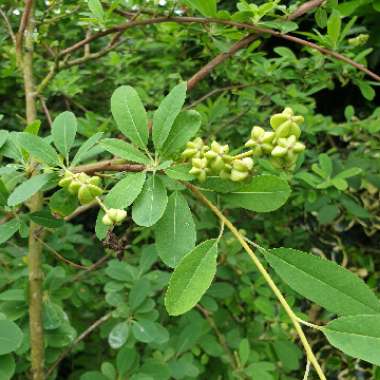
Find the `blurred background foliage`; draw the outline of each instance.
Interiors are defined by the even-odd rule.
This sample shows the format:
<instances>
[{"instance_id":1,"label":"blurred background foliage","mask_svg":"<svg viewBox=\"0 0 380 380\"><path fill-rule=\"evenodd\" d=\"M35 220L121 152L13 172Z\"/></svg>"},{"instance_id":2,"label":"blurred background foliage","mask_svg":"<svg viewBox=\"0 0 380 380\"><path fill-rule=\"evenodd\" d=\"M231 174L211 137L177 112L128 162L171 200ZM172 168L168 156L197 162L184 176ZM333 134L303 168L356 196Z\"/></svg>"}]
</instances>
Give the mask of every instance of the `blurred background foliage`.
<instances>
[{"instance_id":1,"label":"blurred background foliage","mask_svg":"<svg viewBox=\"0 0 380 380\"><path fill-rule=\"evenodd\" d=\"M271 293L232 237L227 232L222 241L217 278L196 309L179 318L169 318L163 307L163 293L169 277L167 269L157 262L152 231L131 225L122 234L128 238L128 247L120 260L93 235L97 210L90 210L62 226L47 232L44 259L44 316L47 363L50 367L78 335L94 322L112 311L112 315L97 330L76 346L50 378L77 380L251 379L256 380L292 380L303 378L306 363L288 320ZM307 150L294 173L288 175L293 189L291 199L281 210L268 214L255 214L245 210L231 211L229 215L245 232L248 238L268 247L286 246L308 251L335 261L358 274L373 288L380 290L380 125L379 86L361 72L348 65L301 46L265 35L219 66L190 93L186 104L202 114L202 136L239 147L253 125L268 126L268 117L288 106L305 117L303 132ZM99 58L61 70L41 94L38 112L42 131L50 128L41 100L45 102L52 117L65 110L72 110L80 119L79 133L84 139L100 131L111 136L117 133L109 108L109 98L117 85L128 84L136 87L148 110L153 110L164 94L181 79L188 79L216 55L224 51L245 34L226 26L165 23L127 30L114 50ZM57 52L92 33L127 20L123 12L141 10L140 18L163 14L200 15L201 1L103 1L104 13L99 15L91 11L85 1L37 0L34 67L37 84L47 75ZM380 73L380 2L376 0L326 1L319 9L287 26L293 33L344 54L362 63L367 62L371 70ZM27 333L27 303L26 239L16 238L0 247L0 314L17 322ZM0 25L0 128L18 132L25 127L23 89L15 61L15 52L4 24ZM329 379L380 379L380 370L332 350L323 338L307 331ZM263 16L246 1L222 0L217 3L218 17L231 17L243 21L258 20L266 25L300 5L298 1L251 2L256 5L271 5ZM282 286L290 302L313 323L322 323L331 317L322 310L303 300L289 288ZM193 202L199 237L215 237L219 223L208 211ZM26 339L16 353L16 379L26 379L29 366L28 343ZM23 5L21 1L2 0L1 7L16 30ZM77 270L56 258L55 251L69 260L88 266L107 255L97 270ZM2 171L1 178L7 192L19 182L15 174ZM94 41L88 54L104 48L110 41L108 37ZM328 28L337 16L342 24L337 36ZM79 58L84 51L79 50L72 58ZM100 152L92 151L94 161ZM0 367L0 379L6 378Z\"/></svg>"}]
</instances>

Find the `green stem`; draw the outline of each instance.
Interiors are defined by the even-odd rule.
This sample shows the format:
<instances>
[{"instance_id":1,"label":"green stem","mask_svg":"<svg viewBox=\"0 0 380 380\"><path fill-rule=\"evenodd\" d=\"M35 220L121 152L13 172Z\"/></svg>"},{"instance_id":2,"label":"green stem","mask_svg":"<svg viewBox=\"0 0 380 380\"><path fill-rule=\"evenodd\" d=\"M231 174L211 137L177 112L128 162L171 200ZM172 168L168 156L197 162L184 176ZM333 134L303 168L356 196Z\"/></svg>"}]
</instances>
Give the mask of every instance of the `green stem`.
<instances>
[{"instance_id":1,"label":"green stem","mask_svg":"<svg viewBox=\"0 0 380 380\"><path fill-rule=\"evenodd\" d=\"M234 159L240 159L253 156L254 155L254 151L253 150L249 150L249 151L233 156Z\"/></svg>"},{"instance_id":2,"label":"green stem","mask_svg":"<svg viewBox=\"0 0 380 380\"><path fill-rule=\"evenodd\" d=\"M215 205L211 202L196 188L190 184L185 184L202 203L203 203L223 222L236 238L247 253L279 301L290 319L303 345L307 358L316 370L320 380L327 380L320 365L303 331L298 318L289 305L279 289L272 279L270 275L265 268L254 252L247 243L243 235L238 230L223 214Z\"/></svg>"}]
</instances>

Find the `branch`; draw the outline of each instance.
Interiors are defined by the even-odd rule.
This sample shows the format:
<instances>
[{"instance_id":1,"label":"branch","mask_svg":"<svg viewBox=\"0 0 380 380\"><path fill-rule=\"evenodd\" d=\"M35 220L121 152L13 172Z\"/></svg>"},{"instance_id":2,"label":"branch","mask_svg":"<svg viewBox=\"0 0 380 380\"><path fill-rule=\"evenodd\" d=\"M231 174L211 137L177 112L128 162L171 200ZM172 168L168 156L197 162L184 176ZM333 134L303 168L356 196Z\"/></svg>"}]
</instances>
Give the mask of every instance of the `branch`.
<instances>
[{"instance_id":1,"label":"branch","mask_svg":"<svg viewBox=\"0 0 380 380\"><path fill-rule=\"evenodd\" d=\"M71 351L74 347L88 336L98 327L109 319L112 315L112 313L110 312L97 320L93 323L81 334L75 339L72 343L58 358L54 363L48 370L46 374L46 378L48 378L58 366L61 362Z\"/></svg>"},{"instance_id":2,"label":"branch","mask_svg":"<svg viewBox=\"0 0 380 380\"><path fill-rule=\"evenodd\" d=\"M326 380L326 378L303 331L298 318L293 311L277 286L272 279L270 275L254 252L247 243L236 227L224 215L214 204L210 201L194 186L188 183L185 183L186 187L204 204L215 214L222 223L224 223L238 241L254 263L256 267L267 283L277 298L287 314L291 321L302 343L308 359L315 369L318 375L320 380Z\"/></svg>"},{"instance_id":3,"label":"branch","mask_svg":"<svg viewBox=\"0 0 380 380\"><path fill-rule=\"evenodd\" d=\"M259 37L255 34L249 34L238 41L232 45L230 49L226 52L221 53L214 58L208 63L203 67L188 80L187 85L188 90L193 89L199 81L200 81L210 73L215 67L231 57L236 54L236 52L248 46L255 40Z\"/></svg>"},{"instance_id":4,"label":"branch","mask_svg":"<svg viewBox=\"0 0 380 380\"><path fill-rule=\"evenodd\" d=\"M312 0L303 4L299 7L292 13L286 18L289 20L293 20L318 7L326 0Z\"/></svg>"},{"instance_id":5,"label":"branch","mask_svg":"<svg viewBox=\"0 0 380 380\"><path fill-rule=\"evenodd\" d=\"M83 172L90 174L101 171L123 171L136 172L140 172L145 170L145 166L140 164L120 163L120 159L114 159L110 160L101 161L96 163L82 165L72 168L72 171L76 173Z\"/></svg>"},{"instance_id":6,"label":"branch","mask_svg":"<svg viewBox=\"0 0 380 380\"><path fill-rule=\"evenodd\" d=\"M137 20L118 25L94 34L65 49L60 52L60 56L71 53L79 49L83 46L95 40L107 35L126 30L133 27L169 22L188 24L196 23L205 25L212 24L217 24L229 26L241 29L249 30L258 34L269 34L275 37L291 41L298 44L317 50L324 54L335 58L349 64L368 75L380 83L380 76L374 73L364 66L345 56L336 52L320 46L316 44L291 35L286 34L267 28L259 27L252 24L235 22L233 21L215 18L185 17L168 16L166 17L160 17L143 20ZM192 80L194 80L196 85L197 82L195 78L190 78L190 86L193 86ZM219 63L212 64L213 61L209 62L212 66L210 70ZM217 57L213 58L223 61L225 61ZM209 71L201 77L203 78ZM235 47L236 51L240 50ZM229 55L224 59L228 59ZM244 38L250 38L248 36Z\"/></svg>"},{"instance_id":7,"label":"branch","mask_svg":"<svg viewBox=\"0 0 380 380\"><path fill-rule=\"evenodd\" d=\"M23 14L21 18L21 19L18 31L16 38L16 51L17 49L20 53L21 52L23 43L24 34L26 30L29 23L30 18L33 6L33 1L35 0L25 0L25 6Z\"/></svg>"},{"instance_id":8,"label":"branch","mask_svg":"<svg viewBox=\"0 0 380 380\"><path fill-rule=\"evenodd\" d=\"M16 46L16 37L14 33L10 22L5 12L0 7L0 14L2 17L4 21L6 27L14 45Z\"/></svg>"}]
</instances>

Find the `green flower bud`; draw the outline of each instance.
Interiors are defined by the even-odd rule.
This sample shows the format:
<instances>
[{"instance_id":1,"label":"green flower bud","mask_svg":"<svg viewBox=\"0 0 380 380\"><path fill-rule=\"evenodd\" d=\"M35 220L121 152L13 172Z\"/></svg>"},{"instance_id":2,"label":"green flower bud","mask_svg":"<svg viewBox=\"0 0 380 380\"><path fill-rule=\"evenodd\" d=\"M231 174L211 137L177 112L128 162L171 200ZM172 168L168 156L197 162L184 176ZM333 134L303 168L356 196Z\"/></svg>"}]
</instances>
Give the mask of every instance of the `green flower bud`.
<instances>
[{"instance_id":1,"label":"green flower bud","mask_svg":"<svg viewBox=\"0 0 380 380\"><path fill-rule=\"evenodd\" d=\"M207 167L208 162L206 158L193 158L192 161L192 166L195 168L203 169Z\"/></svg>"},{"instance_id":2,"label":"green flower bud","mask_svg":"<svg viewBox=\"0 0 380 380\"><path fill-rule=\"evenodd\" d=\"M82 184L77 179L73 179L68 187L68 191L72 194L76 195L78 192Z\"/></svg>"},{"instance_id":3,"label":"green flower bud","mask_svg":"<svg viewBox=\"0 0 380 380\"><path fill-rule=\"evenodd\" d=\"M272 150L271 155L274 157L282 157L286 155L287 151L287 149L285 147L277 146Z\"/></svg>"},{"instance_id":4,"label":"green flower bud","mask_svg":"<svg viewBox=\"0 0 380 380\"><path fill-rule=\"evenodd\" d=\"M113 221L113 224L118 224L122 223L125 219L127 215L127 213L126 211L121 209L116 209L112 208L108 210L107 213L112 221Z\"/></svg>"},{"instance_id":5,"label":"green flower bud","mask_svg":"<svg viewBox=\"0 0 380 380\"><path fill-rule=\"evenodd\" d=\"M275 133L271 131L269 132L260 127L254 126L251 132L251 139L248 140L245 145L247 147L252 148L255 156L260 156L264 153L268 153L273 149L272 142L275 136Z\"/></svg>"},{"instance_id":6,"label":"green flower bud","mask_svg":"<svg viewBox=\"0 0 380 380\"><path fill-rule=\"evenodd\" d=\"M291 135L295 135L298 139L301 134L301 130L298 126L304 122L303 116L296 116L291 108L287 107L282 113L273 115L270 120L271 127L276 131L276 137L279 138L287 137Z\"/></svg>"},{"instance_id":7,"label":"green flower bud","mask_svg":"<svg viewBox=\"0 0 380 380\"><path fill-rule=\"evenodd\" d=\"M249 173L250 172L244 172L234 169L233 168L230 175L230 179L235 182L237 182L242 181L248 177Z\"/></svg>"},{"instance_id":8,"label":"green flower bud","mask_svg":"<svg viewBox=\"0 0 380 380\"><path fill-rule=\"evenodd\" d=\"M182 152L181 156L186 160L193 158L202 158L204 154L204 153L208 151L209 147L205 145L202 139L198 137L192 141L190 141L186 144L187 148Z\"/></svg>"},{"instance_id":9,"label":"green flower bud","mask_svg":"<svg viewBox=\"0 0 380 380\"><path fill-rule=\"evenodd\" d=\"M217 156L214 160L211 161L210 166L210 167L214 172L219 173L224 169L225 165L225 163L222 157L221 156Z\"/></svg>"},{"instance_id":10,"label":"green flower bud","mask_svg":"<svg viewBox=\"0 0 380 380\"><path fill-rule=\"evenodd\" d=\"M90 175L89 177L86 173L82 172L78 174L77 177L78 180L83 183L88 183L90 179Z\"/></svg>"},{"instance_id":11,"label":"green flower bud","mask_svg":"<svg viewBox=\"0 0 380 380\"><path fill-rule=\"evenodd\" d=\"M83 205L90 203L92 200L93 202L94 197L90 190L88 186L82 184L78 192L78 198L79 202Z\"/></svg>"},{"instance_id":12,"label":"green flower bud","mask_svg":"<svg viewBox=\"0 0 380 380\"><path fill-rule=\"evenodd\" d=\"M103 191L100 187L90 184L85 186L89 189L89 190L93 196L94 199L95 197L100 195L104 192Z\"/></svg>"},{"instance_id":13,"label":"green flower bud","mask_svg":"<svg viewBox=\"0 0 380 380\"><path fill-rule=\"evenodd\" d=\"M96 176L92 176L91 178L90 176L89 182L91 185L100 186L102 181L100 177Z\"/></svg>"},{"instance_id":14,"label":"green flower bud","mask_svg":"<svg viewBox=\"0 0 380 380\"><path fill-rule=\"evenodd\" d=\"M113 224L113 222L108 214L107 213L103 216L102 221L102 223L108 226L114 225Z\"/></svg>"},{"instance_id":15,"label":"green flower bud","mask_svg":"<svg viewBox=\"0 0 380 380\"><path fill-rule=\"evenodd\" d=\"M234 160L232 164L233 166L233 170L237 170L243 172L249 172L253 167L253 162L252 158L248 157L244 157L246 158L238 159Z\"/></svg>"}]
</instances>

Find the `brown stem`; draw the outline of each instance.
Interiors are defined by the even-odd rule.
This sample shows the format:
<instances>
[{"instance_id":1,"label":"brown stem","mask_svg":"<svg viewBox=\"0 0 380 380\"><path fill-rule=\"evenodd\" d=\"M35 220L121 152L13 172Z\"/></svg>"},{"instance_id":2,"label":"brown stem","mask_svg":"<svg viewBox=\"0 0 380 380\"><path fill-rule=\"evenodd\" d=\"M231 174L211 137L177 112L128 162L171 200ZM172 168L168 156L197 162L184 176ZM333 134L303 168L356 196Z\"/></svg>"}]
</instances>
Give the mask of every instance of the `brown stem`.
<instances>
[{"instance_id":1,"label":"brown stem","mask_svg":"<svg viewBox=\"0 0 380 380\"><path fill-rule=\"evenodd\" d=\"M76 173L83 172L90 174L101 171L121 171L140 172L145 170L145 166L139 164L121 163L121 160L117 159L108 160L102 161L95 163L82 165L72 168L71 170Z\"/></svg>"},{"instance_id":2,"label":"brown stem","mask_svg":"<svg viewBox=\"0 0 380 380\"><path fill-rule=\"evenodd\" d=\"M250 45L254 40L259 37L255 34L250 34L233 44L227 52L223 52L219 54L215 57L203 67L189 79L187 83L187 87L189 91L195 87L197 83L205 77L218 65L225 61L231 57L236 54L236 52Z\"/></svg>"},{"instance_id":3,"label":"brown stem","mask_svg":"<svg viewBox=\"0 0 380 380\"><path fill-rule=\"evenodd\" d=\"M52 366L48 369L47 373L47 377L49 377L54 371L65 357L69 354L74 347L88 336L98 327L105 322L111 317L112 313L108 313L94 322L81 334L76 338L73 342L58 358Z\"/></svg>"},{"instance_id":4,"label":"brown stem","mask_svg":"<svg viewBox=\"0 0 380 380\"><path fill-rule=\"evenodd\" d=\"M43 234L41 227L31 221L29 229L29 238L28 242L29 246L28 264L29 276L29 313L30 335L31 359L32 380L44 380L44 340L42 316L43 301L42 300L42 284L43 276L41 259L42 247L39 236ZM28 125L37 119L34 89L33 68L33 36L32 36L34 25L33 15L34 7L33 1L26 0L25 5L25 9L21 21L17 38L18 61L23 74L25 96L26 114L26 120ZM43 196L41 191L32 196L28 205L32 213L41 209L43 204ZM23 39L24 41L25 52L22 51ZM38 174L35 171L32 175Z\"/></svg>"},{"instance_id":5,"label":"brown stem","mask_svg":"<svg viewBox=\"0 0 380 380\"><path fill-rule=\"evenodd\" d=\"M267 34L299 44L317 50L326 55L342 61L365 73L369 76L377 81L380 81L380 76L379 76L364 66L341 54L318 45L309 41L290 35L286 34L267 28L261 27L247 23L241 23L223 19L211 18L166 16L168 17L158 17L150 19L132 21L112 27L94 34L89 37L82 40L60 52L61 56L71 53L79 49L83 46L101 37L134 27L168 22L172 22L188 24L197 23L205 25L212 24L217 24L229 26L241 29L249 30L254 33L259 34Z\"/></svg>"},{"instance_id":6,"label":"brown stem","mask_svg":"<svg viewBox=\"0 0 380 380\"><path fill-rule=\"evenodd\" d=\"M0 14L4 21L6 27L14 45L16 45L16 37L14 33L10 22L5 12L0 7Z\"/></svg>"},{"instance_id":7,"label":"brown stem","mask_svg":"<svg viewBox=\"0 0 380 380\"><path fill-rule=\"evenodd\" d=\"M297 8L294 12L289 15L287 19L289 20L293 20L318 7L326 0L312 0L306 2Z\"/></svg>"}]
</instances>

